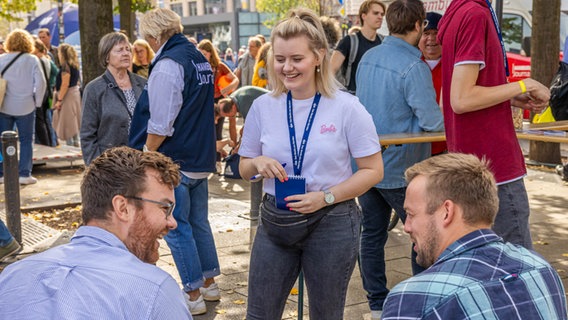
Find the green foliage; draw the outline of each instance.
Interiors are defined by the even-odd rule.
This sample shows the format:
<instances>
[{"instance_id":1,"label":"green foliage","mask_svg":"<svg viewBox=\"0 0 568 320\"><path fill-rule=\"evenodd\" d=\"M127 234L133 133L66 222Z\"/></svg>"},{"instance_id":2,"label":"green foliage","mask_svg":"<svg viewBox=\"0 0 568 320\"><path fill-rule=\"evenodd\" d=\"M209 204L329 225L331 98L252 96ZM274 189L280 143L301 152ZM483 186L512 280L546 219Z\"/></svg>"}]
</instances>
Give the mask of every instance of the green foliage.
<instances>
[{"instance_id":1,"label":"green foliage","mask_svg":"<svg viewBox=\"0 0 568 320\"><path fill-rule=\"evenodd\" d=\"M24 20L17 17L17 13L25 13L36 10L36 0L0 0L0 18L9 21L19 21Z\"/></svg>"},{"instance_id":2,"label":"green foliage","mask_svg":"<svg viewBox=\"0 0 568 320\"><path fill-rule=\"evenodd\" d=\"M152 2L151 0L131 0L131 8L132 12L141 12L143 13L152 9L153 9ZM113 13L118 14L119 12L119 5L118 5L113 8ZM120 5L120 0L119 3Z\"/></svg>"},{"instance_id":3,"label":"green foliage","mask_svg":"<svg viewBox=\"0 0 568 320\"><path fill-rule=\"evenodd\" d=\"M271 28L278 22L282 20L286 17L286 14L290 9L298 7L305 7L314 10L317 14L320 10L319 1L317 0L257 0L256 5L256 9L260 12L272 13L273 14L272 18L264 21L263 23L267 28Z\"/></svg>"}]
</instances>

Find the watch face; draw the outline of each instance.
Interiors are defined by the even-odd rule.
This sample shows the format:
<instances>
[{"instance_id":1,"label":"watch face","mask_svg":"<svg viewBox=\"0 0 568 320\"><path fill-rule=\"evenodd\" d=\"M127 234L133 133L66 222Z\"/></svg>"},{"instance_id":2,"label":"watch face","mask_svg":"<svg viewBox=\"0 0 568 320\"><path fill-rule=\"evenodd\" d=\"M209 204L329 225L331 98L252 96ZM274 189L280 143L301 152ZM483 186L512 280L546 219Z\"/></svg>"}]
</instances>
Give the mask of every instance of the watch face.
<instances>
[{"instance_id":1,"label":"watch face","mask_svg":"<svg viewBox=\"0 0 568 320\"><path fill-rule=\"evenodd\" d=\"M327 192L326 194L325 192L325 197L324 199L326 203L331 204L335 201L335 198L333 194L329 192Z\"/></svg>"}]
</instances>

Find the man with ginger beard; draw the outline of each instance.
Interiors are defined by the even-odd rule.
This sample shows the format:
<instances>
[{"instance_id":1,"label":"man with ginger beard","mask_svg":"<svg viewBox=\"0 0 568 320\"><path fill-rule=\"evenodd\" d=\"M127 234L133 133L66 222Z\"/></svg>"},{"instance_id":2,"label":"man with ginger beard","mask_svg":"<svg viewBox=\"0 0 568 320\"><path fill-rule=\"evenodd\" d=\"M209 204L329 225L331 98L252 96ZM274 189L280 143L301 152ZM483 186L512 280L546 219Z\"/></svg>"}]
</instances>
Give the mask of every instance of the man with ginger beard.
<instances>
[{"instance_id":1,"label":"man with ginger beard","mask_svg":"<svg viewBox=\"0 0 568 320\"><path fill-rule=\"evenodd\" d=\"M5 319L191 319L186 303L177 283L169 274L154 265L159 259L159 239L178 226L171 214L175 205L174 188L180 181L179 168L171 159L157 152L143 152L126 147L118 147L107 150L92 162L85 172L81 185L83 226L78 229L69 243L26 258L7 267L0 275L0 309Z\"/></svg>"}]
</instances>

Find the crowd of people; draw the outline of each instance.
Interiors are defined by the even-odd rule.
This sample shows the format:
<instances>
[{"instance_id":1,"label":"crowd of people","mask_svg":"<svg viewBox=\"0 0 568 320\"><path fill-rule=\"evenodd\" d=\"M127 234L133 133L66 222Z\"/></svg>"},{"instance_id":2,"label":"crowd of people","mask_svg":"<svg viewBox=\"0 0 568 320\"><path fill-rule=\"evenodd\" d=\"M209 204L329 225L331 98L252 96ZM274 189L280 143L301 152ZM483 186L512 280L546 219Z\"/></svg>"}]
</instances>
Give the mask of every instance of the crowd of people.
<instances>
[{"instance_id":1,"label":"crowd of people","mask_svg":"<svg viewBox=\"0 0 568 320\"><path fill-rule=\"evenodd\" d=\"M365 0L359 8L360 27L341 39L338 22L303 8L295 8L272 29L270 42L261 35L248 38L248 49L235 56L230 48L222 53L211 41L184 37L180 17L170 9L152 9L140 19L140 39L132 43L122 32L110 32L99 41L98 59L106 72L86 85L81 98L79 68L75 49L63 43L58 49L49 45L49 32L41 31L35 45L27 31L15 30L6 37L7 54L0 55L0 71L13 61L14 66L2 75L8 82L29 79L9 88L0 112L0 130L19 129L21 146L20 183L33 183L31 160L34 126L41 121L41 140L54 145L58 139L82 148L87 169L81 185L84 223L68 244L17 262L0 274L0 296L34 297L24 301L0 299L0 310L12 318L30 319L47 314L55 318L187 319L207 312L206 301L218 301L222 294L215 279L222 271L208 217L208 176L219 169L227 142L240 157L239 170L243 180L263 183L260 222L251 250L246 319L281 319L288 295L299 275L304 276L312 319L342 319L349 280L358 260L372 319L568 319L565 292L557 272L533 250L529 227L529 204L523 181L526 169L513 127L511 105L539 113L550 99L549 89L531 78L507 84L499 25L493 23L495 14L488 0L453 0L444 16L426 11L420 0L397 0L387 6L378 0ZM412 242L411 263L414 276L388 291L384 248L391 212L399 216ZM383 134L446 131L447 144L402 144L381 150L380 138ZM183 288L155 265L159 238L164 238L171 251ZM0 220L0 260L22 249ZM385 16L390 35L377 34ZM229 118L229 139L223 139L224 118ZM238 133L235 118L239 113L246 121Z\"/></svg>"}]
</instances>

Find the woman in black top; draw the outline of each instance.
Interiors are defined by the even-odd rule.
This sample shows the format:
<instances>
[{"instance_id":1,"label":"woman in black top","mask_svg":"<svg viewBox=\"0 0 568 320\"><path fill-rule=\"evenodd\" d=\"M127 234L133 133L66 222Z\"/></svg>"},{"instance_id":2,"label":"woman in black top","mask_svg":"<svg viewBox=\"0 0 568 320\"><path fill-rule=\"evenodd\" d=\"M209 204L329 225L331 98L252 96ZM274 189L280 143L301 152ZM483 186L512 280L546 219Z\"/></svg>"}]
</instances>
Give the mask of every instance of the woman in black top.
<instances>
[{"instance_id":1,"label":"woman in black top","mask_svg":"<svg viewBox=\"0 0 568 320\"><path fill-rule=\"evenodd\" d=\"M53 106L54 111L53 122L53 126L59 139L66 140L68 145L79 146L79 136L81 116L81 106L79 65L76 50L68 44L62 44L58 50L59 60L61 64L60 72L57 74L54 97L55 103Z\"/></svg>"}]
</instances>

